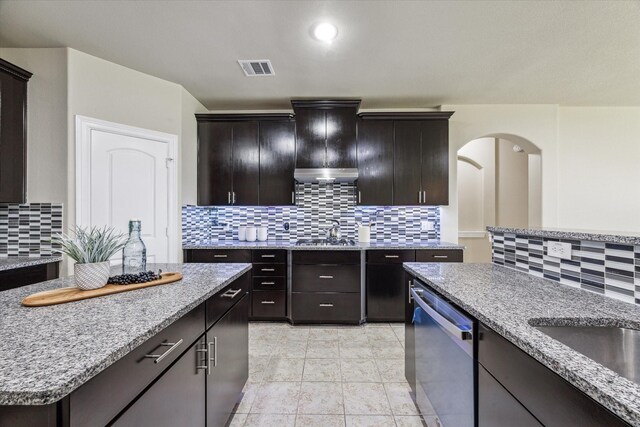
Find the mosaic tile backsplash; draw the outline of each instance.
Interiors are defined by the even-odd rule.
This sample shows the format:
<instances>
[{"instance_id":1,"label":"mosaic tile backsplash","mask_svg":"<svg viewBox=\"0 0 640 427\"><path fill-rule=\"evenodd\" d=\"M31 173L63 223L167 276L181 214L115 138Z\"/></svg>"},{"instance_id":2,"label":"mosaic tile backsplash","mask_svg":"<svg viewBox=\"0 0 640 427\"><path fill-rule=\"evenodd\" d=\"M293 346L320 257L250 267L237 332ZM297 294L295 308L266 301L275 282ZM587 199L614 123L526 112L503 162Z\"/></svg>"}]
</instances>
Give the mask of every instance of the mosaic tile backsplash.
<instances>
[{"instance_id":1,"label":"mosaic tile backsplash","mask_svg":"<svg viewBox=\"0 0 640 427\"><path fill-rule=\"evenodd\" d=\"M63 205L59 203L34 203L30 204L0 204L0 258L16 256L38 257L55 255L50 241L52 234L62 232L62 223Z\"/></svg>"},{"instance_id":2,"label":"mosaic tile backsplash","mask_svg":"<svg viewBox=\"0 0 640 427\"><path fill-rule=\"evenodd\" d=\"M208 207L186 206L182 207L182 226L183 242L193 244L207 240L230 240L237 237L237 226L243 225L268 226L270 240L283 240L293 242L300 238L317 238L325 236L324 228L330 226L331 220L336 218L341 224L340 229L344 238L355 239L357 234L357 222L377 224L372 228L371 241L388 242L415 242L429 240L438 240L440 236L440 214L439 207L424 207L400 206L384 207L360 206L356 204L355 186L351 184L303 184L296 187L296 206L268 207ZM421 232L421 225L424 220L433 224L432 230ZM289 223L289 230L285 229L285 223Z\"/></svg>"},{"instance_id":3,"label":"mosaic tile backsplash","mask_svg":"<svg viewBox=\"0 0 640 427\"><path fill-rule=\"evenodd\" d=\"M492 257L494 263L571 286L595 292L631 303L640 304L640 246L590 241L556 239L497 232L493 234ZM560 259L547 255L547 246L549 241L569 242L572 246L572 259Z\"/></svg>"}]
</instances>

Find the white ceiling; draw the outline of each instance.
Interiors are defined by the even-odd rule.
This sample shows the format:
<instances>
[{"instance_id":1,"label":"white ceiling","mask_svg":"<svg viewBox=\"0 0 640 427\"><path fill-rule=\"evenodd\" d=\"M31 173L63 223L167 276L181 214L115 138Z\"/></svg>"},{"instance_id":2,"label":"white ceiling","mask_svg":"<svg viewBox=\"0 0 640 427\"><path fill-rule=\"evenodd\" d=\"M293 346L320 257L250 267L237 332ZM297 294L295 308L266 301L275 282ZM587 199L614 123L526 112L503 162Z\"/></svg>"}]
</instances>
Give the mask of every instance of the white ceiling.
<instances>
[{"instance_id":1,"label":"white ceiling","mask_svg":"<svg viewBox=\"0 0 640 427\"><path fill-rule=\"evenodd\" d=\"M71 47L155 76L179 83L210 109L288 108L291 97L362 97L362 108L395 108L428 107L441 104L504 103L548 103L570 105L640 105L640 1L206 1L1 1L0 6L0 47ZM270 59L277 74L272 78L245 78L237 59ZM333 22L340 28L337 40L330 47L309 37L310 26L323 18Z\"/></svg>"}]
</instances>

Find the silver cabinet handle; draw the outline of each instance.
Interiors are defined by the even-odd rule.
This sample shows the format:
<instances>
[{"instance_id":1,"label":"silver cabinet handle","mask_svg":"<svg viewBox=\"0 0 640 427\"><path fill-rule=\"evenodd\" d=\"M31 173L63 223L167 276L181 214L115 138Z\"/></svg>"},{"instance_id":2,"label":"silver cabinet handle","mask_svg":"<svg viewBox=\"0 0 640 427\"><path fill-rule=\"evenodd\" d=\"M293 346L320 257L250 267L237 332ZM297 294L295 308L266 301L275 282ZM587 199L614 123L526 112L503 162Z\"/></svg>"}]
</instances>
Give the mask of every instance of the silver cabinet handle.
<instances>
[{"instance_id":1,"label":"silver cabinet handle","mask_svg":"<svg viewBox=\"0 0 640 427\"><path fill-rule=\"evenodd\" d=\"M145 358L151 358L155 359L154 362L156 364L160 362L165 358L180 345L183 343L183 339L180 339L180 340L174 343L161 343L160 346L169 346L169 348L163 353L159 355L153 354L149 354L145 355Z\"/></svg>"},{"instance_id":2,"label":"silver cabinet handle","mask_svg":"<svg viewBox=\"0 0 640 427\"><path fill-rule=\"evenodd\" d=\"M408 303L411 304L413 300L411 292L412 286L412 280L408 280Z\"/></svg>"},{"instance_id":3,"label":"silver cabinet handle","mask_svg":"<svg viewBox=\"0 0 640 427\"><path fill-rule=\"evenodd\" d=\"M262 285L273 285L276 283L274 282L270 281L272 282L261 282Z\"/></svg>"},{"instance_id":4,"label":"silver cabinet handle","mask_svg":"<svg viewBox=\"0 0 640 427\"><path fill-rule=\"evenodd\" d=\"M276 303L273 301L261 301L261 304L269 305L274 304Z\"/></svg>"},{"instance_id":5,"label":"silver cabinet handle","mask_svg":"<svg viewBox=\"0 0 640 427\"><path fill-rule=\"evenodd\" d=\"M235 192L232 192L232 204L235 204L236 202L236 196Z\"/></svg>"},{"instance_id":6,"label":"silver cabinet handle","mask_svg":"<svg viewBox=\"0 0 640 427\"><path fill-rule=\"evenodd\" d=\"M327 303L321 303L320 302L319 307L333 307L334 305L335 304Z\"/></svg>"},{"instance_id":7,"label":"silver cabinet handle","mask_svg":"<svg viewBox=\"0 0 640 427\"><path fill-rule=\"evenodd\" d=\"M226 258L229 256L225 254L216 254L215 253L214 258Z\"/></svg>"},{"instance_id":8,"label":"silver cabinet handle","mask_svg":"<svg viewBox=\"0 0 640 427\"><path fill-rule=\"evenodd\" d=\"M198 353L204 353L204 357L205 363L204 365L196 365L196 369L199 370L203 369L206 371L207 375L210 373L210 367L208 361L208 347L206 343L203 343L203 347L201 348L196 349L197 354Z\"/></svg>"},{"instance_id":9,"label":"silver cabinet handle","mask_svg":"<svg viewBox=\"0 0 640 427\"><path fill-rule=\"evenodd\" d=\"M291 192L291 203L294 204L295 204L295 192Z\"/></svg>"},{"instance_id":10,"label":"silver cabinet handle","mask_svg":"<svg viewBox=\"0 0 640 427\"><path fill-rule=\"evenodd\" d=\"M433 255L433 258L440 259L446 259L449 257L446 255Z\"/></svg>"},{"instance_id":11,"label":"silver cabinet handle","mask_svg":"<svg viewBox=\"0 0 640 427\"><path fill-rule=\"evenodd\" d=\"M333 279L334 277L335 276L325 275L320 275L319 278L322 279Z\"/></svg>"},{"instance_id":12,"label":"silver cabinet handle","mask_svg":"<svg viewBox=\"0 0 640 427\"><path fill-rule=\"evenodd\" d=\"M260 256L263 258L275 258L275 255L273 254L264 254Z\"/></svg>"},{"instance_id":13,"label":"silver cabinet handle","mask_svg":"<svg viewBox=\"0 0 640 427\"><path fill-rule=\"evenodd\" d=\"M211 372L211 362L213 362L213 367L217 367L217 347L218 349L217 340L217 336L216 338L215 336L213 341L207 344L208 349L207 368L208 366L207 372L208 376ZM210 356L213 354L213 357Z\"/></svg>"},{"instance_id":14,"label":"silver cabinet handle","mask_svg":"<svg viewBox=\"0 0 640 427\"><path fill-rule=\"evenodd\" d=\"M385 255L385 259L386 258L396 259L399 258L399 255Z\"/></svg>"},{"instance_id":15,"label":"silver cabinet handle","mask_svg":"<svg viewBox=\"0 0 640 427\"><path fill-rule=\"evenodd\" d=\"M221 297L224 298L230 298L232 299L235 298L241 291L242 293L242 289L232 290L234 289L229 289L229 290L222 294Z\"/></svg>"},{"instance_id":16,"label":"silver cabinet handle","mask_svg":"<svg viewBox=\"0 0 640 427\"><path fill-rule=\"evenodd\" d=\"M361 204L361 191L358 191L358 204Z\"/></svg>"},{"instance_id":17,"label":"silver cabinet handle","mask_svg":"<svg viewBox=\"0 0 640 427\"><path fill-rule=\"evenodd\" d=\"M423 203L426 203L426 191L427 190L423 191Z\"/></svg>"},{"instance_id":18,"label":"silver cabinet handle","mask_svg":"<svg viewBox=\"0 0 640 427\"><path fill-rule=\"evenodd\" d=\"M261 271L268 272L273 272L276 270L272 268L262 268Z\"/></svg>"},{"instance_id":19,"label":"silver cabinet handle","mask_svg":"<svg viewBox=\"0 0 640 427\"><path fill-rule=\"evenodd\" d=\"M418 203L421 204L422 202L422 192L420 191L418 191L419 201Z\"/></svg>"},{"instance_id":20,"label":"silver cabinet handle","mask_svg":"<svg viewBox=\"0 0 640 427\"><path fill-rule=\"evenodd\" d=\"M228 204L231 204L231 192L228 192Z\"/></svg>"}]
</instances>

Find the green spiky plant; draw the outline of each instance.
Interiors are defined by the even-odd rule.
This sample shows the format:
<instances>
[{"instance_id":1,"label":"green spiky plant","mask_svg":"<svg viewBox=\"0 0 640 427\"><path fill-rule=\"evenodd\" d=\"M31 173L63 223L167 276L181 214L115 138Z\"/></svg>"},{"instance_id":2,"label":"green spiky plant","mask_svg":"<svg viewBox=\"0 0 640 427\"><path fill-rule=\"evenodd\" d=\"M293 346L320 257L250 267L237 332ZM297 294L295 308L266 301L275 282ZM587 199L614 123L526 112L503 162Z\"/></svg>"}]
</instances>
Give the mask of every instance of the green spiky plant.
<instances>
[{"instance_id":1,"label":"green spiky plant","mask_svg":"<svg viewBox=\"0 0 640 427\"><path fill-rule=\"evenodd\" d=\"M54 249L55 252L65 254L80 264L95 263L108 261L116 253L124 247L127 239L127 235L118 233L114 228L108 227L92 227L88 228L77 226L67 235L61 233L57 234L51 239L53 244L59 245L61 249Z\"/></svg>"}]
</instances>

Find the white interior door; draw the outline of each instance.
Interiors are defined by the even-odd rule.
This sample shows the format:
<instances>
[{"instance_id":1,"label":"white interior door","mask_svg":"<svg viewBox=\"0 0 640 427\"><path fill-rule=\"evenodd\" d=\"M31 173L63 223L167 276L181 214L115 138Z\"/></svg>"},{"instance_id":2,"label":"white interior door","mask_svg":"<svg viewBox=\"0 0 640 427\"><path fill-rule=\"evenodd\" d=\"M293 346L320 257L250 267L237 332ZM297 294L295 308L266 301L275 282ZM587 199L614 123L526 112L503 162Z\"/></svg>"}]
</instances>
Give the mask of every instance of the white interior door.
<instances>
[{"instance_id":1,"label":"white interior door","mask_svg":"<svg viewBox=\"0 0 640 427\"><path fill-rule=\"evenodd\" d=\"M93 127L85 133L86 138L82 138L81 161L79 175L81 175L80 192L77 203L79 207L78 224L84 226L110 226L128 234L128 220L135 218L142 221L142 237L147 249L147 263L175 261L171 240L172 230L176 228L176 224L172 224L172 214L178 207L173 205L172 196L175 192L175 174L173 168L173 150L171 138L167 139L163 133L160 139L158 133L114 124L110 124L111 128L105 127L104 121L99 128ZM118 254L113 261L121 261L121 254Z\"/></svg>"}]
</instances>

